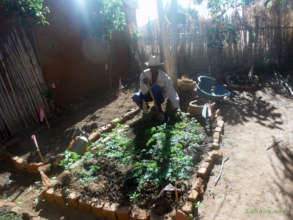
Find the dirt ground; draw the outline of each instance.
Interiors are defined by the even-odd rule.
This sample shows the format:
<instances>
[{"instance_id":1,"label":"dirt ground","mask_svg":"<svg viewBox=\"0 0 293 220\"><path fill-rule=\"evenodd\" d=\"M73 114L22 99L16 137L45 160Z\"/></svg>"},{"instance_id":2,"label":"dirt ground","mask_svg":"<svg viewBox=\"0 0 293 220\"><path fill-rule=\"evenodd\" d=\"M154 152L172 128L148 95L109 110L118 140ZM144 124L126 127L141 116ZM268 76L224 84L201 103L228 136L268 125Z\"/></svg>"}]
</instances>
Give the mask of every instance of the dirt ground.
<instances>
[{"instance_id":1,"label":"dirt ground","mask_svg":"<svg viewBox=\"0 0 293 220\"><path fill-rule=\"evenodd\" d=\"M14 155L20 156L30 162L39 162L39 157L35 150L31 137L32 134L35 134L37 138L41 152L47 160L54 159L57 154L63 152L68 146L73 137L78 135L89 134L100 127L125 113L135 106L131 98L132 92L128 90L121 91L117 94L108 94L106 93L102 96L94 94L88 97L86 97L68 106L62 111L62 115L51 119L50 122L51 127L49 130L46 125L45 125L29 129L27 129L17 136L17 144L10 147L7 150Z\"/></svg>"},{"instance_id":2,"label":"dirt ground","mask_svg":"<svg viewBox=\"0 0 293 220\"><path fill-rule=\"evenodd\" d=\"M255 220L264 219L288 220L293 218L293 160L293 130L292 119L293 101L276 94L270 88L266 88L261 91L253 92L236 92L231 102L223 105L223 113L225 120L225 133L223 137L222 150L225 156L230 158L224 165L223 174L217 186L213 185L220 170L220 165L215 166L210 177L204 199L199 208L199 219L204 220L236 219L241 220L251 219ZM57 119L51 121L53 129L48 129L44 126L30 131L36 133L42 150L47 149L46 156L55 155L65 149L73 135L81 129L85 132L89 132L118 116L134 106L130 99L130 93L121 93L119 97L111 96L98 101L93 97L79 104L74 104L68 113ZM9 165L5 167L1 166L0 179L10 178L7 189L0 197L14 202L21 207L31 209L36 206L35 202L40 189L37 182L41 179L34 176L11 172ZM91 215L84 214L68 209L63 209L40 202L34 212L44 219L96 219ZM14 147L15 153L21 154L26 151L31 152L33 148L30 138L31 133L27 132L24 137L28 141L21 145L25 147L18 151ZM7 164L1 160L1 164Z\"/></svg>"},{"instance_id":3,"label":"dirt ground","mask_svg":"<svg viewBox=\"0 0 293 220\"><path fill-rule=\"evenodd\" d=\"M262 219L286 220L293 219L293 124L292 119L293 101L274 93L271 89L266 88L261 91L251 93L245 92L239 94L235 94L233 102L223 105L223 113L225 120L225 133L223 137L222 151L224 152L224 158L229 156L229 160L224 164L223 175L217 186L215 186L215 180L220 171L220 165L216 165L212 172L203 201L199 209L199 219L204 220L242 220L251 219L255 220Z\"/></svg>"},{"instance_id":4,"label":"dirt ground","mask_svg":"<svg viewBox=\"0 0 293 220\"><path fill-rule=\"evenodd\" d=\"M135 106L131 99L132 90L122 91L118 94L105 94L101 99L94 95L85 98L71 105L64 109L61 116L50 119L51 128L49 130L45 125L27 130L21 133L17 138L18 144L11 146L8 150L9 152L31 161L39 161L38 155L35 152L31 138L31 134L36 134L40 149L46 159L55 158L55 156L64 151L73 137L82 134L82 132L89 133L109 122L115 118L120 116L128 111ZM48 219L52 220L59 219L65 220L84 219L96 219L93 215L81 213L75 210L69 209L63 209L57 206L51 205L41 201L37 203L38 196L41 190L41 184L39 175L32 175L16 172L12 165L9 161L2 160L0 168L0 183L3 191L0 190L0 199L15 203L21 207L30 210L44 219Z\"/></svg>"}]
</instances>

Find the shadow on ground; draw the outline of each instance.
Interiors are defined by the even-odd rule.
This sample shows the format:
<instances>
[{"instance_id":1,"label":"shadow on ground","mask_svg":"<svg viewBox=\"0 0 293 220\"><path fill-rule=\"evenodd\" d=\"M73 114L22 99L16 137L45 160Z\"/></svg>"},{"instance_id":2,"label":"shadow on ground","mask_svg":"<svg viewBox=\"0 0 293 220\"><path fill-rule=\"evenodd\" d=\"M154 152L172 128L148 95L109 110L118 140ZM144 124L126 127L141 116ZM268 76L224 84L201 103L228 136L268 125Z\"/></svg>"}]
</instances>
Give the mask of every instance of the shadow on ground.
<instances>
[{"instance_id":1,"label":"shadow on ground","mask_svg":"<svg viewBox=\"0 0 293 220\"><path fill-rule=\"evenodd\" d=\"M275 176L274 183L279 189L280 193L274 195L275 199L278 203L278 210L282 212L288 219L293 219L293 209L292 211L293 203L293 148L287 143L279 141L274 138L273 142L272 147L274 153L281 165L281 169L271 162L272 168L274 172Z\"/></svg>"},{"instance_id":2,"label":"shadow on ground","mask_svg":"<svg viewBox=\"0 0 293 220\"><path fill-rule=\"evenodd\" d=\"M0 180L2 187L3 194L0 194L1 197L5 199L9 197L10 202L15 202L24 192L29 186L34 185L38 180L39 182L39 174L30 174L15 170L14 166L13 165L9 159L6 159L1 161L2 164L5 164L5 166L1 167L0 172Z\"/></svg>"},{"instance_id":3,"label":"shadow on ground","mask_svg":"<svg viewBox=\"0 0 293 220\"><path fill-rule=\"evenodd\" d=\"M273 129L278 129L282 130L281 126L283 123L280 113L276 112L277 108L265 100L262 96L257 96L255 91L249 91L251 92L244 91L242 92L238 91L234 91L231 100L222 104L222 114L224 117L224 122L230 125L243 124L251 119L255 119L257 123L263 126Z\"/></svg>"},{"instance_id":4,"label":"shadow on ground","mask_svg":"<svg viewBox=\"0 0 293 220\"><path fill-rule=\"evenodd\" d=\"M23 157L25 159L30 162L40 162L35 150L33 143L30 136L35 133L41 151L46 159L53 159L59 153L63 152L67 147L73 137L80 135L85 135L89 134L98 128L124 113L135 105L129 102L129 92L127 91L119 94L106 93L102 95L93 94L71 105L67 106L60 116L50 119L51 128L48 129L46 125L41 126L28 129L25 130L18 135L20 141L13 147L7 149L11 154Z\"/></svg>"}]
</instances>

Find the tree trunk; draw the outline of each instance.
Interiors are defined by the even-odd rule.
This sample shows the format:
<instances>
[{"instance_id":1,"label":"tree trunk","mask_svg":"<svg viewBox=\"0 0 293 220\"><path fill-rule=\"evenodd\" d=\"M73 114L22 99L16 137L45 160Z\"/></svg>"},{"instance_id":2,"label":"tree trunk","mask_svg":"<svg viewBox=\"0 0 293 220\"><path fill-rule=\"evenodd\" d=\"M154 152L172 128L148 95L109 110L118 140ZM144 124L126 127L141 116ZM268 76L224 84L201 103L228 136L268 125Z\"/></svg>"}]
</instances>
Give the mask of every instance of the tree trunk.
<instances>
[{"instance_id":1,"label":"tree trunk","mask_svg":"<svg viewBox=\"0 0 293 220\"><path fill-rule=\"evenodd\" d=\"M159 22L160 30L160 48L162 48L161 54L163 51L163 56L165 64L165 68L167 73L171 78L173 82L173 84L176 88L177 82L177 76L174 63L174 56L171 56L170 45L170 40L168 37L169 35L167 25L168 25L166 20L164 11L163 6L162 0L157 0L157 6Z\"/></svg>"}]
</instances>

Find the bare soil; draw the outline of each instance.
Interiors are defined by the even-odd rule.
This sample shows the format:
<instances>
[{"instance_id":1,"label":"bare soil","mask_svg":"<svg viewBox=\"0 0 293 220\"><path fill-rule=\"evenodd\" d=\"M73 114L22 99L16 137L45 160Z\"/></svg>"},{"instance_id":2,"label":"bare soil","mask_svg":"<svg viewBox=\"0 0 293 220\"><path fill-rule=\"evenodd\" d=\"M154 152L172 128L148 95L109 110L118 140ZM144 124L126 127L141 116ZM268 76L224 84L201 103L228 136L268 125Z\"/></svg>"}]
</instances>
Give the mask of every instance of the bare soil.
<instances>
[{"instance_id":1,"label":"bare soil","mask_svg":"<svg viewBox=\"0 0 293 220\"><path fill-rule=\"evenodd\" d=\"M35 151L33 143L31 139L31 134L36 134L40 149L42 153L47 160L54 159L57 155L65 150L71 140L74 136L82 134L82 132L89 133L109 122L115 118L120 116L128 111L135 106L131 99L132 92L128 90L122 91L118 94L105 94L104 97L93 95L85 98L69 106L62 111L62 115L50 119L51 128L49 130L44 123L43 126L30 129L24 131L16 137L17 143L10 146L7 150L14 155L20 156L30 162L39 162L39 158ZM8 159L0 160L1 165L0 170L0 198L9 201L14 202L21 207L25 208L40 216L44 219L77 219L96 219L93 215L81 213L71 209L63 209L57 206L51 205L41 201L37 202L39 194L42 189L39 175L24 174L20 172L16 172L12 164Z\"/></svg>"},{"instance_id":2,"label":"bare soil","mask_svg":"<svg viewBox=\"0 0 293 220\"><path fill-rule=\"evenodd\" d=\"M87 201L97 202L101 202L119 203L120 205L127 206L131 205L129 197L137 188L137 183L134 183L133 177L130 178L134 166L123 167L117 163L116 159L103 156L85 159L80 166L74 166L74 169L80 170L84 167L99 166L100 168L97 175L97 179L84 183L80 182L80 175L73 172L66 171L60 176L58 178L60 184L56 186L56 189L61 191L62 195L66 197L70 192L74 192L79 196ZM145 182L141 189L139 198L137 198L135 204L142 209L152 209L154 206L156 214L164 214L170 212L175 205L175 191L162 193L162 196L158 196L163 188L150 182ZM157 119L157 114L148 113L147 117L142 117L142 114L137 115L135 118L127 122L129 134L129 138L133 138L136 149L140 151L144 148L147 152L150 147L147 147L146 144L150 137L150 135L146 135L145 131L163 123L163 122ZM194 155L194 164L196 164L190 174L191 175L196 173L198 162L201 160L203 152L207 150L211 144L211 138L204 135L204 139L201 139L198 144L202 146L198 148L197 155ZM188 191L192 185L187 181L181 181L177 183L179 202L179 206L183 205L188 196ZM142 153L136 153L136 161L140 162L150 158ZM204 128L199 128L198 133L205 134ZM90 152L95 154L98 149Z\"/></svg>"},{"instance_id":3,"label":"bare soil","mask_svg":"<svg viewBox=\"0 0 293 220\"><path fill-rule=\"evenodd\" d=\"M226 103L223 107L223 113L225 120L225 135L223 139L222 149L224 156L230 159L224 164L223 175L217 186L215 186L215 180L219 173L220 169L220 164L215 166L213 170L213 175L210 177L205 195L202 203L199 209L200 220L244 220L248 219L259 220L286 220L293 219L293 125L292 119L293 101L277 94L271 88L266 88L261 91L247 92L240 92L234 93L234 97L231 103Z\"/></svg>"},{"instance_id":4,"label":"bare soil","mask_svg":"<svg viewBox=\"0 0 293 220\"><path fill-rule=\"evenodd\" d=\"M225 134L223 138L222 150L229 159L224 166L223 175L217 186L213 185L220 170L220 164L215 166L210 177L203 201L199 208L199 218L204 220L225 219L242 220L251 219L256 220L260 219L287 220L293 219L292 209L293 205L293 131L292 119L293 101L275 93L272 89L266 88L260 91L250 92L234 92L234 97L232 101L223 105L223 113L225 120ZM27 138L20 146L24 146L20 151L17 146L9 151L22 155L34 151L30 137L31 133L36 133L42 150L46 156L53 156L62 151L66 148L74 132L81 128L86 131L89 124L93 124L90 130L94 129L118 116L134 106L127 93L123 93L118 97L98 101L94 98L84 101L86 104L78 104L60 118L51 120L52 129L48 129L44 126L23 134L22 138ZM18 173L13 170L9 162L1 160L0 181L3 191L0 198L15 202L20 206L31 210L44 219L96 219L92 215L80 213L69 208L65 209L42 202L35 204L40 188L35 182L40 181L39 177Z\"/></svg>"},{"instance_id":5,"label":"bare soil","mask_svg":"<svg viewBox=\"0 0 293 220\"><path fill-rule=\"evenodd\" d=\"M48 161L53 160L56 155L64 151L68 146L72 138L78 135L89 134L105 124L125 113L135 106L131 98L132 91L126 90L128 91L122 91L118 94L109 94L105 93L104 96L93 94L92 96L86 97L73 104L70 105L63 109L59 116L49 120L51 127L49 130L44 123L43 126L25 130L16 137L17 143L7 149L10 153L21 157L29 162L39 162L40 158L36 152L31 138L31 134L35 134L41 151L44 157Z\"/></svg>"}]
</instances>

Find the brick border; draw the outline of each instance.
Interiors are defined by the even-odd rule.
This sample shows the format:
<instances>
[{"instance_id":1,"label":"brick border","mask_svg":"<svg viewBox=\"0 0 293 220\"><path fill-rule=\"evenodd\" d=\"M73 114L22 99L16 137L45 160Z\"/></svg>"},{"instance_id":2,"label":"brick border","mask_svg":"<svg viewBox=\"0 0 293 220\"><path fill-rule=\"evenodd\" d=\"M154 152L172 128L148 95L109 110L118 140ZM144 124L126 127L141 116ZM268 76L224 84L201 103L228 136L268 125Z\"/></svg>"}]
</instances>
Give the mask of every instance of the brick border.
<instances>
[{"instance_id":1,"label":"brick border","mask_svg":"<svg viewBox=\"0 0 293 220\"><path fill-rule=\"evenodd\" d=\"M131 207L119 206L119 204L99 203L94 203L90 201L85 201L80 198L78 198L75 192L70 193L67 198L64 198L59 190L55 190L53 186L46 187L41 193L39 197L46 198L48 202L57 204L61 206L66 206L68 205L83 212L93 213L98 218L102 218L108 220L149 220L153 218L149 210L142 210L135 206ZM223 152L219 149L221 141L221 136L224 130L224 124L223 117L219 115L218 111L215 119L217 124L217 126L213 135L213 150L207 153L206 158L201 163L197 172L196 171L197 178L193 183L187 200L182 208L175 210L174 220L190 220L189 215L197 216L198 209L193 204L200 201L205 191L206 185L211 171L216 160L223 158ZM112 129L110 124L115 124L113 121L105 126L103 131L106 132ZM131 112L128 117L132 117L137 113ZM100 137L101 133L95 133L95 137ZM47 176L43 172L43 176Z\"/></svg>"},{"instance_id":2,"label":"brick border","mask_svg":"<svg viewBox=\"0 0 293 220\"><path fill-rule=\"evenodd\" d=\"M109 123L103 126L96 131L90 134L88 138L90 142L93 142L97 140L101 135L102 134L111 131L115 126L117 122L118 121L122 123L124 123L129 120L133 118L138 112L139 114L140 109L138 108L134 108L132 109L119 118L117 118L113 120Z\"/></svg>"},{"instance_id":3,"label":"brick border","mask_svg":"<svg viewBox=\"0 0 293 220\"><path fill-rule=\"evenodd\" d=\"M12 154L7 153L8 156L14 165L16 169L17 170L35 174L39 173L39 169L46 169L44 168L48 167L49 163L38 162L34 163L28 163L20 157L11 155Z\"/></svg>"},{"instance_id":4,"label":"brick border","mask_svg":"<svg viewBox=\"0 0 293 220\"><path fill-rule=\"evenodd\" d=\"M50 165L50 162L46 163L40 162L29 163L20 157L16 156L13 155L7 152L5 152L6 156L9 157L13 164L16 169L17 170L25 172L32 173L36 174L39 173L39 169L46 170L47 170ZM109 123L103 126L96 131L90 134L88 138L90 142L93 142L97 140L101 135L102 134L111 131L115 126L118 121L122 123L124 123L129 120L133 118L135 115L139 113L140 109L138 108L132 108L126 113L122 116L113 120ZM73 145L74 145L75 139L72 139L69 146L66 150L70 150ZM53 164L59 164L59 161L63 158L57 158Z\"/></svg>"},{"instance_id":5,"label":"brick border","mask_svg":"<svg viewBox=\"0 0 293 220\"><path fill-rule=\"evenodd\" d=\"M196 180L193 183L191 189L189 193L188 200L180 210L179 208L176 212L175 220L190 220L189 214L196 216L198 212L197 208L192 204L199 202L204 194L208 178L215 162L216 161L223 158L223 154L220 149L221 137L224 131L224 122L223 117L219 113L217 109L215 118L217 126L214 130L213 137L212 151L208 152L205 159L202 161L196 174L197 176Z\"/></svg>"},{"instance_id":6,"label":"brick border","mask_svg":"<svg viewBox=\"0 0 293 220\"><path fill-rule=\"evenodd\" d=\"M139 215L133 214L134 212L129 207L119 206L119 204L111 204L106 202L104 203L100 202L100 203L96 202L94 203L90 201L86 201L81 198L78 198L74 192L70 193L67 198L64 198L59 190L55 190L54 187L50 187L43 190L40 195L41 198L46 198L49 203L53 203L62 206L71 206L72 208L80 210L82 212L92 213L94 215L98 218L101 218L109 220L127 220L131 219L140 220L149 219L147 218L141 218L144 217L140 212ZM146 213L144 216L149 216Z\"/></svg>"}]
</instances>

